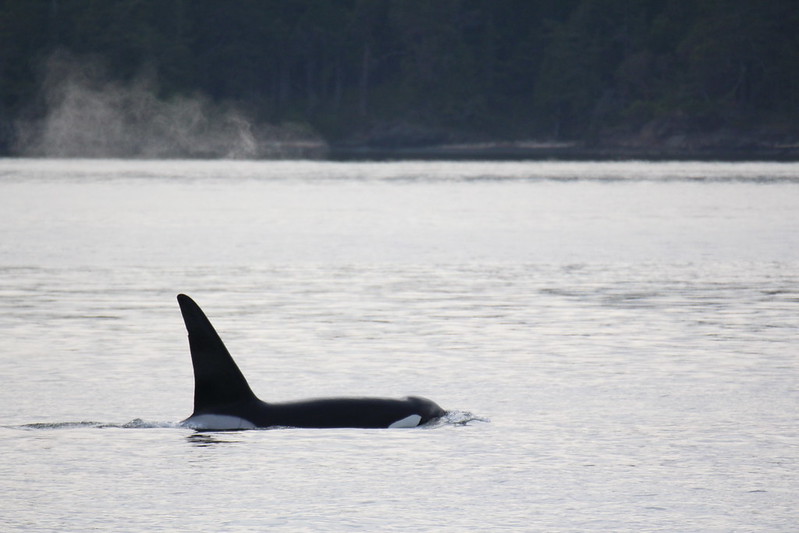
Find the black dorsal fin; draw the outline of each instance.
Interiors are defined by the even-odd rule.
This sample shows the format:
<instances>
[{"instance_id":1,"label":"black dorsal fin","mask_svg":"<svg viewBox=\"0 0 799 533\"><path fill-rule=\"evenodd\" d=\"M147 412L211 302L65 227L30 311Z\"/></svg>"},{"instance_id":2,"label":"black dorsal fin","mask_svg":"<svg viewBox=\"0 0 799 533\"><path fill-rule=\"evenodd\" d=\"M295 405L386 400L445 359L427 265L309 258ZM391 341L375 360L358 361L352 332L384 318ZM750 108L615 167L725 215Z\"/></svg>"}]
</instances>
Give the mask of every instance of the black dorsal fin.
<instances>
[{"instance_id":1,"label":"black dorsal fin","mask_svg":"<svg viewBox=\"0 0 799 533\"><path fill-rule=\"evenodd\" d=\"M256 399L246 380L229 353L223 342L206 316L197 304L186 295L180 293L177 297L188 334L195 379L194 414L212 411L216 408L236 403Z\"/></svg>"}]
</instances>

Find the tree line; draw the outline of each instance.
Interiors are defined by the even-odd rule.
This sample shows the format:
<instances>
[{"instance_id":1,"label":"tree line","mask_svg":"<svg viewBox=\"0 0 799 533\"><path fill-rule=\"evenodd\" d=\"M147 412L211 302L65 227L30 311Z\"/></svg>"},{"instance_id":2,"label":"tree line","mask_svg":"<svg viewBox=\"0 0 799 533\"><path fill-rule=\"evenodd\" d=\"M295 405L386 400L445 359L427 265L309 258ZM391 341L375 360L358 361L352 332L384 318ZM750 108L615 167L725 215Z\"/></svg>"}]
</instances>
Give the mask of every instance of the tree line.
<instances>
[{"instance_id":1,"label":"tree line","mask_svg":"<svg viewBox=\"0 0 799 533\"><path fill-rule=\"evenodd\" d=\"M272 123L296 122L310 125L330 141L362 139L368 142L434 142L449 139L596 139L601 136L640 132L647 125L677 121L684 128L702 129L770 127L772 131L795 131L799 112L799 9L792 0L133 0L1 0L0 9L0 140L8 151L17 118L43 112L43 64L59 50L104 65L104 71L118 83L131 82L146 71L157 79L160 98L199 93L216 102L231 102L243 107L260 121Z\"/></svg>"}]
</instances>

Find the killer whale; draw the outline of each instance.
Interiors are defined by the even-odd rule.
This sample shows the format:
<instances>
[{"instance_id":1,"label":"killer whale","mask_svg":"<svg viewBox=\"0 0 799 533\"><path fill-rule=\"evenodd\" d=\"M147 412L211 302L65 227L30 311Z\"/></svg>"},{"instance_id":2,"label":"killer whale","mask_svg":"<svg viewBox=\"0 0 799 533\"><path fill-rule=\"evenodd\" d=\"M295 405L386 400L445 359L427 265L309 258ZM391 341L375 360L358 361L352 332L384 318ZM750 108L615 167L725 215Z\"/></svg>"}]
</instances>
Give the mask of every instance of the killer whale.
<instances>
[{"instance_id":1,"label":"killer whale","mask_svg":"<svg viewBox=\"0 0 799 533\"><path fill-rule=\"evenodd\" d=\"M188 334L195 381L194 396L194 410L191 416L182 422L184 426L205 430L230 430L275 427L318 428L385 428L416 427L443 416L446 412L431 400L413 396L400 399L378 398L331 398L279 403L267 403L257 398L211 323L202 310L192 299L184 294L179 294L177 298Z\"/></svg>"}]
</instances>

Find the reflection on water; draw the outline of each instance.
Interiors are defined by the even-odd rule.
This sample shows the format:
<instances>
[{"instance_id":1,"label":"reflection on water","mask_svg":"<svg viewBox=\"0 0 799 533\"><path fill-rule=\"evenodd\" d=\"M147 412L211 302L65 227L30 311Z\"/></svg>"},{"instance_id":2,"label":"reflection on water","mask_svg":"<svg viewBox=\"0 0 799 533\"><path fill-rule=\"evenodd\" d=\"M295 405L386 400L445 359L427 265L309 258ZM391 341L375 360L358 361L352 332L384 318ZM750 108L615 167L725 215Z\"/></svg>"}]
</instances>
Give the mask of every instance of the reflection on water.
<instances>
[{"instance_id":1,"label":"reflection on water","mask_svg":"<svg viewBox=\"0 0 799 533\"><path fill-rule=\"evenodd\" d=\"M0 162L0 178L5 182L57 181L61 182L178 181L223 180L231 184L249 180L316 183L337 182L387 182L417 184L436 182L490 183L499 184L516 181L534 182L549 181L579 182L592 181L603 183L653 181L661 182L728 183L757 183L762 184L799 183L799 162L714 162L682 161L668 162L622 161L405 161L377 162L188 160L184 161L73 159L5 159Z\"/></svg>"},{"instance_id":2,"label":"reflection on water","mask_svg":"<svg viewBox=\"0 0 799 533\"><path fill-rule=\"evenodd\" d=\"M198 447L209 447L230 444L236 444L242 441L233 436L235 432L224 432L226 433L216 432L212 433L206 432L195 432L186 437L187 441L193 446Z\"/></svg>"}]
</instances>

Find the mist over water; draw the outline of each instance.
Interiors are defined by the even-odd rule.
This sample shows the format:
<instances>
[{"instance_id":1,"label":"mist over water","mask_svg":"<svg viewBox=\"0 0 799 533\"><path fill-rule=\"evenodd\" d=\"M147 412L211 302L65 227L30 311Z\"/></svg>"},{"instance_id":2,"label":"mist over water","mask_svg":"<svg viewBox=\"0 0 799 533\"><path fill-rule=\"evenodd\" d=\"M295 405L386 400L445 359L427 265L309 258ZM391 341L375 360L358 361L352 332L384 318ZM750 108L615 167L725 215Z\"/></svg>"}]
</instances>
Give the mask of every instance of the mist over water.
<instances>
[{"instance_id":1,"label":"mist over water","mask_svg":"<svg viewBox=\"0 0 799 533\"><path fill-rule=\"evenodd\" d=\"M160 97L156 75L143 73L127 83L112 80L97 61L81 59L62 52L54 54L45 62L40 89L40 100L44 110L43 116L17 122L15 152L19 155L33 157L144 158L196 158L273 159L289 157L322 157L326 152L325 142L307 126L296 124L271 125L257 122L236 105L215 103L204 95Z\"/></svg>"}]
</instances>

